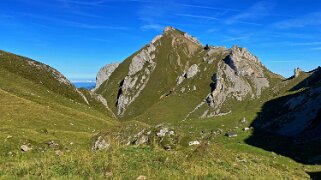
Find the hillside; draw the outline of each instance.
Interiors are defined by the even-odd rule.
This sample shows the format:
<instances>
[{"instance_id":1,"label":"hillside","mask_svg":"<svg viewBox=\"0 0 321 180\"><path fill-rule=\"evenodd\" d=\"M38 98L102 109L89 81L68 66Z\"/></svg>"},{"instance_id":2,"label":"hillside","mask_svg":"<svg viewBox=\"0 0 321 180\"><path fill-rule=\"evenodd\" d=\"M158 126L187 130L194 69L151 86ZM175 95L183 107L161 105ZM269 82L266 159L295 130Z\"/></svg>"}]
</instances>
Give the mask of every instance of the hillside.
<instances>
[{"instance_id":1,"label":"hillside","mask_svg":"<svg viewBox=\"0 0 321 180\"><path fill-rule=\"evenodd\" d=\"M30 144L34 149L47 141L57 140L63 145L69 145L72 141L77 147L77 144L88 144L91 136L100 131L117 124L118 122L108 117L106 112L97 110L94 106L87 105L93 100L84 96L82 92L77 89L61 74L56 70L48 66L32 60L19 56L1 51L0 56L0 112L1 130L0 137L5 140L1 147L1 154L5 155L9 152L14 152L18 150L17 148L23 144Z\"/></svg>"},{"instance_id":2,"label":"hillside","mask_svg":"<svg viewBox=\"0 0 321 180\"><path fill-rule=\"evenodd\" d=\"M228 48L208 45L204 46L191 35L168 26L161 35L155 37L151 42L119 64L110 64L101 68L97 75L96 87L93 91L75 88L66 77L52 67L24 57L0 51L0 120L1 124L0 143L0 177L6 179L37 178L70 179L135 179L139 177L143 179L216 179L306 179L317 176L321 169L320 162L320 89L320 68L306 73L297 68L293 77L286 79L268 70L255 55L245 48L235 46Z\"/></svg>"}]
</instances>

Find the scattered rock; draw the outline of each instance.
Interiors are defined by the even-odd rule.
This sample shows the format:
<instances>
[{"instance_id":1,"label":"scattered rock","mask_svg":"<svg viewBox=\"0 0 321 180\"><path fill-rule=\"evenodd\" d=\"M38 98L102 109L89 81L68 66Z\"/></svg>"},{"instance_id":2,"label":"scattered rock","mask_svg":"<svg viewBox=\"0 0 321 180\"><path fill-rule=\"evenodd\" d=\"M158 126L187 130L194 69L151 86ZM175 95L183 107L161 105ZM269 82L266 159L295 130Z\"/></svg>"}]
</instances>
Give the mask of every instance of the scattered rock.
<instances>
[{"instance_id":1,"label":"scattered rock","mask_svg":"<svg viewBox=\"0 0 321 180\"><path fill-rule=\"evenodd\" d=\"M32 150L32 148L26 145L22 145L20 148L23 152L27 152Z\"/></svg>"},{"instance_id":2,"label":"scattered rock","mask_svg":"<svg viewBox=\"0 0 321 180\"><path fill-rule=\"evenodd\" d=\"M198 145L201 143L198 141L191 141L190 143L189 141L189 146Z\"/></svg>"},{"instance_id":3,"label":"scattered rock","mask_svg":"<svg viewBox=\"0 0 321 180\"><path fill-rule=\"evenodd\" d=\"M56 150L55 153L55 155L59 156L63 156L64 155L63 151L59 150Z\"/></svg>"},{"instance_id":4,"label":"scattered rock","mask_svg":"<svg viewBox=\"0 0 321 180\"><path fill-rule=\"evenodd\" d=\"M237 133L235 132L234 132L230 131L232 132L228 132L224 135L230 138L233 137L237 137Z\"/></svg>"},{"instance_id":5,"label":"scattered rock","mask_svg":"<svg viewBox=\"0 0 321 180\"><path fill-rule=\"evenodd\" d=\"M12 156L13 158L14 154L14 153L10 151L9 151L7 155L10 156Z\"/></svg>"},{"instance_id":6,"label":"scattered rock","mask_svg":"<svg viewBox=\"0 0 321 180\"><path fill-rule=\"evenodd\" d=\"M138 145L147 144L149 140L149 137L145 135L141 135L136 141L135 144Z\"/></svg>"},{"instance_id":7,"label":"scattered rock","mask_svg":"<svg viewBox=\"0 0 321 180\"><path fill-rule=\"evenodd\" d=\"M169 151L173 148L169 145L167 144L163 146L164 149L168 151Z\"/></svg>"},{"instance_id":8,"label":"scattered rock","mask_svg":"<svg viewBox=\"0 0 321 180\"><path fill-rule=\"evenodd\" d=\"M105 176L109 177L113 176L113 173L111 172L107 172L106 171Z\"/></svg>"},{"instance_id":9,"label":"scattered rock","mask_svg":"<svg viewBox=\"0 0 321 180\"><path fill-rule=\"evenodd\" d=\"M177 85L181 84L185 79L185 77L183 76L179 76L179 78L177 80Z\"/></svg>"},{"instance_id":10,"label":"scattered rock","mask_svg":"<svg viewBox=\"0 0 321 180\"><path fill-rule=\"evenodd\" d=\"M52 140L53 141L50 141L47 143L48 147L52 148L55 147L59 146L59 144Z\"/></svg>"},{"instance_id":11,"label":"scattered rock","mask_svg":"<svg viewBox=\"0 0 321 180\"><path fill-rule=\"evenodd\" d=\"M167 132L168 134L169 130L168 128L161 128L163 129L159 129L161 130L155 134L159 137L164 137L166 134Z\"/></svg>"},{"instance_id":12,"label":"scattered rock","mask_svg":"<svg viewBox=\"0 0 321 180\"><path fill-rule=\"evenodd\" d=\"M101 136L99 136L97 140L95 142L93 147L91 148L94 150L101 150L106 149L110 147L110 143L107 143L105 139Z\"/></svg>"},{"instance_id":13,"label":"scattered rock","mask_svg":"<svg viewBox=\"0 0 321 180\"><path fill-rule=\"evenodd\" d=\"M181 89L181 93L184 93L186 89L184 88L186 87L182 87Z\"/></svg>"},{"instance_id":14,"label":"scattered rock","mask_svg":"<svg viewBox=\"0 0 321 180\"><path fill-rule=\"evenodd\" d=\"M240 123L245 124L247 123L247 121L245 117L240 121Z\"/></svg>"},{"instance_id":15,"label":"scattered rock","mask_svg":"<svg viewBox=\"0 0 321 180\"><path fill-rule=\"evenodd\" d=\"M141 176L138 176L136 180L147 180L147 177L143 175L139 175Z\"/></svg>"},{"instance_id":16,"label":"scattered rock","mask_svg":"<svg viewBox=\"0 0 321 180\"><path fill-rule=\"evenodd\" d=\"M249 127L245 127L244 126L243 131L249 131L251 129Z\"/></svg>"}]
</instances>

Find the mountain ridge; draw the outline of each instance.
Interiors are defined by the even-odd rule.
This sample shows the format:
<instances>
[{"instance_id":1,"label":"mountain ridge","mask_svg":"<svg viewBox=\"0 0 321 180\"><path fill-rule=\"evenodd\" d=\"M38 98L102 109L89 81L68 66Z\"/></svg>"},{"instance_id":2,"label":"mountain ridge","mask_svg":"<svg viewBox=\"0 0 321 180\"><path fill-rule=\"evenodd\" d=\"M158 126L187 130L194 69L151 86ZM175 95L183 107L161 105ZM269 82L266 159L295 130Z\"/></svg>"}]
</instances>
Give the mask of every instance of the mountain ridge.
<instances>
[{"instance_id":1,"label":"mountain ridge","mask_svg":"<svg viewBox=\"0 0 321 180\"><path fill-rule=\"evenodd\" d=\"M117 71L123 71L123 75L117 78L117 82L113 82L115 91L115 83L118 83L118 95L111 98L106 92L111 92L108 87L108 82L103 83L100 88L95 92L103 95L111 105L116 107L113 111L121 118L128 116L133 118L133 111L126 114L127 108L132 109L131 104L135 102L137 98L140 99L140 93L144 92L145 86L151 83L148 78L157 79L155 76L168 77L168 74L176 76L166 80L163 86L157 88L164 90L158 94L158 99L162 99L169 96L173 92L178 91L177 88L181 88L181 93L187 89L198 89L195 85L191 87L182 87L181 83L194 79L197 74L204 74L203 71L213 71L205 73L212 74L207 79L209 89L214 88L210 85L221 85L219 79L213 75L217 73L221 76L229 76L231 82L237 78L239 79L229 84L242 83L230 88L230 94L240 100L247 94L255 90L256 96L260 96L262 90L269 87L268 77L283 79L278 75L274 74L268 70L257 58L244 48L233 46L230 50L224 47L204 46L194 37L180 30L170 27L166 27L162 35L157 36L147 45L120 64L124 66L121 70L117 68L113 72ZM211 102L214 96L210 96L210 91L203 95L205 99L198 101L202 104L196 104L189 112L198 107L203 106L205 101L212 106ZM199 117L212 117L221 113L219 112L211 112L207 113L203 112ZM216 103L216 109L220 108L228 95L225 97L214 97L221 98L222 104ZM113 79L113 73L111 73L109 79ZM159 101L155 99L154 103L148 103L151 105ZM245 78L250 78L250 82ZM159 85L154 83L154 87ZM154 91L149 94L155 94ZM168 66L172 66L170 70ZM155 69L157 73L153 73ZM223 69L227 68L230 70Z\"/></svg>"}]
</instances>

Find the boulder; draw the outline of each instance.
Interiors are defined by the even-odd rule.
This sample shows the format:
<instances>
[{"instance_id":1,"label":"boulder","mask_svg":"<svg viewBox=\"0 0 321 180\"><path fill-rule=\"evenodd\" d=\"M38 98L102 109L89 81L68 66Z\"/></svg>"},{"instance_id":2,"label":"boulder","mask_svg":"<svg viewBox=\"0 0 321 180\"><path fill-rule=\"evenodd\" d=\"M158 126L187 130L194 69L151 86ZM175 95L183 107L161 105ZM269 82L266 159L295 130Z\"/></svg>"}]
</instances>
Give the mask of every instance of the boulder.
<instances>
[{"instance_id":1,"label":"boulder","mask_svg":"<svg viewBox=\"0 0 321 180\"><path fill-rule=\"evenodd\" d=\"M164 137L169 131L169 129L167 128L164 128L160 129L160 131L155 134L159 137Z\"/></svg>"},{"instance_id":2,"label":"boulder","mask_svg":"<svg viewBox=\"0 0 321 180\"><path fill-rule=\"evenodd\" d=\"M188 79L193 77L200 71L198 66L197 64L193 64L186 72L184 71L182 75L177 78L177 85L181 84L185 79Z\"/></svg>"},{"instance_id":3,"label":"boulder","mask_svg":"<svg viewBox=\"0 0 321 180\"><path fill-rule=\"evenodd\" d=\"M185 77L189 79L190 78L194 77L199 71L198 65L197 64L193 64L187 71Z\"/></svg>"},{"instance_id":4,"label":"boulder","mask_svg":"<svg viewBox=\"0 0 321 180\"><path fill-rule=\"evenodd\" d=\"M102 136L99 136L95 142L92 148L92 150L103 150L109 148L111 144L106 141Z\"/></svg>"},{"instance_id":5,"label":"boulder","mask_svg":"<svg viewBox=\"0 0 321 180\"><path fill-rule=\"evenodd\" d=\"M47 144L49 148L51 148L59 146L59 144L52 140L51 142L50 140Z\"/></svg>"},{"instance_id":6,"label":"boulder","mask_svg":"<svg viewBox=\"0 0 321 180\"><path fill-rule=\"evenodd\" d=\"M32 150L32 148L26 145L22 145L20 148L23 152L27 152Z\"/></svg>"},{"instance_id":7,"label":"boulder","mask_svg":"<svg viewBox=\"0 0 321 180\"><path fill-rule=\"evenodd\" d=\"M147 177L143 175L139 175L141 176L138 176L136 180L147 180Z\"/></svg>"},{"instance_id":8,"label":"boulder","mask_svg":"<svg viewBox=\"0 0 321 180\"><path fill-rule=\"evenodd\" d=\"M233 137L237 137L237 133L232 131L228 132L224 135L230 138Z\"/></svg>"},{"instance_id":9,"label":"boulder","mask_svg":"<svg viewBox=\"0 0 321 180\"><path fill-rule=\"evenodd\" d=\"M189 142L189 146L199 145L200 143L200 142L196 140L197 141L193 141Z\"/></svg>"},{"instance_id":10,"label":"boulder","mask_svg":"<svg viewBox=\"0 0 321 180\"><path fill-rule=\"evenodd\" d=\"M137 145L147 144L149 140L149 137L146 135L142 135L139 137L138 138L135 143Z\"/></svg>"}]
</instances>

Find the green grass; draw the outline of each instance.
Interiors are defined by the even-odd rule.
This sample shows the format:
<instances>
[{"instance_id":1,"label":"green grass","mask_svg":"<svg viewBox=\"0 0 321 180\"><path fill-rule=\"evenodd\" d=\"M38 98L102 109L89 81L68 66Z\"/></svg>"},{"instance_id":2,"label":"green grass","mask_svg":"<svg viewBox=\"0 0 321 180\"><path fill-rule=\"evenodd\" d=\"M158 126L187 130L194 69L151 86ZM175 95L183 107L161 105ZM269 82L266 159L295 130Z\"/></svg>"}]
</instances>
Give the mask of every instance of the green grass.
<instances>
[{"instance_id":1,"label":"green grass","mask_svg":"<svg viewBox=\"0 0 321 180\"><path fill-rule=\"evenodd\" d=\"M224 148L223 144L214 144L212 145L203 145L198 147L188 148L183 151L174 151L170 152L159 149L146 146L132 147L117 147L104 151L94 153L87 150L78 149L59 157L54 155L51 151L40 154L21 154L13 158L5 158L0 160L0 175L4 178L56 178L63 179L67 178L78 179L88 179L86 178L101 179L109 178L116 179L134 179L140 175L144 175L150 179L190 179L194 178L207 179L271 179L308 179L309 177L305 172L303 167L289 159L274 154L262 155L255 150L248 152L236 151L233 149ZM246 148L251 150L251 147Z\"/></svg>"}]
</instances>

